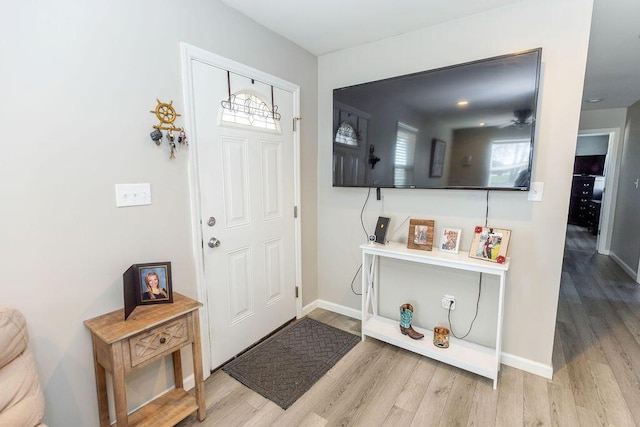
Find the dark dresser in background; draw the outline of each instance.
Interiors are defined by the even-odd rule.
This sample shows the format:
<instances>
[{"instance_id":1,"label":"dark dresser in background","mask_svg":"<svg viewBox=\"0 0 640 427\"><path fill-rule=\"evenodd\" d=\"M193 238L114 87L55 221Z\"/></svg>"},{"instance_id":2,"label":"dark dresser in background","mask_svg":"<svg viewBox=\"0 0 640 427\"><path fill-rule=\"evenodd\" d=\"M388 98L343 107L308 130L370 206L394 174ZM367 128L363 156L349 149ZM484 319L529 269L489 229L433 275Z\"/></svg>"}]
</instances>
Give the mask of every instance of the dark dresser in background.
<instances>
[{"instance_id":1,"label":"dark dresser in background","mask_svg":"<svg viewBox=\"0 0 640 427\"><path fill-rule=\"evenodd\" d=\"M599 224L600 216L601 204L601 200L590 200L588 204L587 213L587 227L590 233L596 236L598 233Z\"/></svg>"},{"instance_id":2,"label":"dark dresser in background","mask_svg":"<svg viewBox=\"0 0 640 427\"><path fill-rule=\"evenodd\" d=\"M568 223L587 228L592 234L597 235L599 227L600 214L605 183L605 176L583 175L574 175L572 184Z\"/></svg>"},{"instance_id":3,"label":"dark dresser in background","mask_svg":"<svg viewBox=\"0 0 640 427\"><path fill-rule=\"evenodd\" d=\"M589 204L593 197L593 192L595 177L586 175L574 175L572 184L571 195L569 210L569 214L568 223L586 227L588 226L588 218L587 213L589 208Z\"/></svg>"}]
</instances>

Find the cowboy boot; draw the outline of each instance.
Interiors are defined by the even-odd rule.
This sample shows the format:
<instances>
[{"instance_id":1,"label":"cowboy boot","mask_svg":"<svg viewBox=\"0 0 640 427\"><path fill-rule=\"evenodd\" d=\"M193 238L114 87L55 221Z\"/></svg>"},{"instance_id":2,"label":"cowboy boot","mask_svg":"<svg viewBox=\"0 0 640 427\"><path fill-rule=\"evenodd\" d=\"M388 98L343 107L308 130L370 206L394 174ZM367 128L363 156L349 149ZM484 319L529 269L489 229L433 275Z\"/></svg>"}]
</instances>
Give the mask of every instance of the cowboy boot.
<instances>
[{"instance_id":1,"label":"cowboy boot","mask_svg":"<svg viewBox=\"0 0 640 427\"><path fill-rule=\"evenodd\" d=\"M413 313L413 305L406 303L408 304L403 304L400 308L400 330L403 335L407 335L413 339L420 339L424 337L424 335L414 330L411 325L412 321Z\"/></svg>"}]
</instances>

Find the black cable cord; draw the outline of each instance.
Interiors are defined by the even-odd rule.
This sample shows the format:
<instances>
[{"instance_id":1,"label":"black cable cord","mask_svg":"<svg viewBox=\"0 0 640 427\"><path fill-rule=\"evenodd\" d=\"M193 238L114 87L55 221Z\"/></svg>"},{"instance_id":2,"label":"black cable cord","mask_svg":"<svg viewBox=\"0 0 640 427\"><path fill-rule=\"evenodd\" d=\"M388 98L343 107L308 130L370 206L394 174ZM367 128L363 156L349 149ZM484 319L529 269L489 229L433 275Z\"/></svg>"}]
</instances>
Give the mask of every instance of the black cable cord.
<instances>
[{"instance_id":1,"label":"black cable cord","mask_svg":"<svg viewBox=\"0 0 640 427\"><path fill-rule=\"evenodd\" d=\"M482 272L479 276L478 291L478 296L476 304L476 311L474 317L468 330L466 334L461 337L456 336L453 330L450 317L451 315L451 306L454 304L451 301L448 311L448 319L451 332L453 336L459 339L463 339L468 336L472 329L474 323L477 317L479 309L479 302L481 294ZM489 189L486 192L486 199L485 222L485 227L489 226L488 225L489 207Z\"/></svg>"},{"instance_id":2,"label":"black cable cord","mask_svg":"<svg viewBox=\"0 0 640 427\"><path fill-rule=\"evenodd\" d=\"M485 226L486 228L488 224L489 206L489 190L487 190L486 195L486 205L485 222Z\"/></svg>"},{"instance_id":3,"label":"black cable cord","mask_svg":"<svg viewBox=\"0 0 640 427\"><path fill-rule=\"evenodd\" d=\"M369 187L366 199L361 210L361 214L360 217L362 228L365 234L365 238L368 240L369 235L365 227L363 217L364 211L369 199L371 190L371 187ZM355 295L359 296L363 295L362 294L355 291L353 287L353 285L356 279L362 268L362 264L361 263L354 275L350 285L351 289L351 290Z\"/></svg>"},{"instance_id":4,"label":"black cable cord","mask_svg":"<svg viewBox=\"0 0 640 427\"><path fill-rule=\"evenodd\" d=\"M361 223L363 230L365 234L365 238L368 239L369 235L366 229L364 224L363 217L364 211L369 199L371 190L371 187L369 187L366 199L361 210L361 216L360 214Z\"/></svg>"},{"instance_id":5,"label":"black cable cord","mask_svg":"<svg viewBox=\"0 0 640 427\"><path fill-rule=\"evenodd\" d=\"M458 339L463 339L468 336L472 329L474 323L477 317L479 310L479 302L481 294L482 280L482 272L479 276L478 291L478 295L476 305L476 311L474 317L466 334L461 337L459 337L454 333L451 321L451 307L454 303L450 301L448 312L448 316L449 328L453 336ZM486 195L486 200L485 223L486 228L488 224L489 206L489 190L487 190Z\"/></svg>"},{"instance_id":6,"label":"black cable cord","mask_svg":"<svg viewBox=\"0 0 640 427\"><path fill-rule=\"evenodd\" d=\"M474 317L466 334L465 333L462 337L458 337L453 330L451 322L451 306L453 305L453 301L449 303L448 316L449 328L453 336L458 339L463 339L468 336L472 329L474 323L477 317L479 309L479 303L481 292L481 288L482 274L480 276L478 287L478 296L476 306L476 311Z\"/></svg>"},{"instance_id":7,"label":"black cable cord","mask_svg":"<svg viewBox=\"0 0 640 427\"><path fill-rule=\"evenodd\" d=\"M355 291L353 287L355 281L358 275L362 268L362 263L358 268L358 269L354 275L352 280L351 283L351 291L356 295L361 296L362 294Z\"/></svg>"}]
</instances>

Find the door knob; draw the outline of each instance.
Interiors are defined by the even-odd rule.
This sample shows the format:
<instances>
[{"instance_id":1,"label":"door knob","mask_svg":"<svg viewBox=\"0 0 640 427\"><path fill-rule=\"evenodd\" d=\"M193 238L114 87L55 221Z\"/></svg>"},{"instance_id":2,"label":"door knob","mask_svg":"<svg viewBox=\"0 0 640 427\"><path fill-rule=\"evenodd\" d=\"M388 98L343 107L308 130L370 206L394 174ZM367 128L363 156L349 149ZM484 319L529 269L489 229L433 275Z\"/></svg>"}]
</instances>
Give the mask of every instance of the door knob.
<instances>
[{"instance_id":1,"label":"door knob","mask_svg":"<svg viewBox=\"0 0 640 427\"><path fill-rule=\"evenodd\" d=\"M221 243L217 238L213 237L211 238L210 238L208 242L208 246L211 248L219 247Z\"/></svg>"}]
</instances>

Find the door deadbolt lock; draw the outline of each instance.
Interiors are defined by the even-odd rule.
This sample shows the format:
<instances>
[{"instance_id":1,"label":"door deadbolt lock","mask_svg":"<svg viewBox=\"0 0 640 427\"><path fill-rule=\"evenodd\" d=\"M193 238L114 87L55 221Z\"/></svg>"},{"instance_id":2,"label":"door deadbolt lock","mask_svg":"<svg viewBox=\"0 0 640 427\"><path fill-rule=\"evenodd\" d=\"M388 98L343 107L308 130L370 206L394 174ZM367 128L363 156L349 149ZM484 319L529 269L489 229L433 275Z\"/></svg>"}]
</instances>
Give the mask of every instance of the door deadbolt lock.
<instances>
[{"instance_id":1,"label":"door deadbolt lock","mask_svg":"<svg viewBox=\"0 0 640 427\"><path fill-rule=\"evenodd\" d=\"M207 225L211 227L213 227L216 223L216 219L214 217L210 217L207 222Z\"/></svg>"},{"instance_id":2,"label":"door deadbolt lock","mask_svg":"<svg viewBox=\"0 0 640 427\"><path fill-rule=\"evenodd\" d=\"M213 237L211 238L210 238L208 242L208 246L211 248L215 248L220 246L221 242L217 238Z\"/></svg>"}]
</instances>

